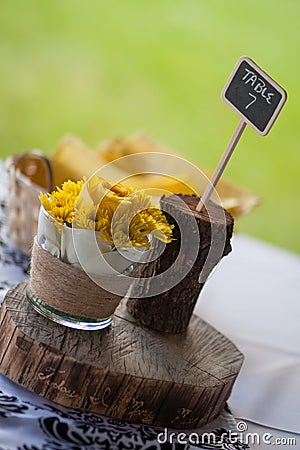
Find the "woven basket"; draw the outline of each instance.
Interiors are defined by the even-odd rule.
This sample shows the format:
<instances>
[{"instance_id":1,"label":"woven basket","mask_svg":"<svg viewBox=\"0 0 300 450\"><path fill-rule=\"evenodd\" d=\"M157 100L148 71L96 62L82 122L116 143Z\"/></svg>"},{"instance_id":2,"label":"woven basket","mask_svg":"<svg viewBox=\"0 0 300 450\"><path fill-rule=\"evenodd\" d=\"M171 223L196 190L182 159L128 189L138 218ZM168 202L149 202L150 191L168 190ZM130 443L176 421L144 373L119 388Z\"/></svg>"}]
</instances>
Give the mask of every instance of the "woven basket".
<instances>
[{"instance_id":1,"label":"woven basket","mask_svg":"<svg viewBox=\"0 0 300 450\"><path fill-rule=\"evenodd\" d=\"M33 242L33 237L36 235L40 203L38 196L40 192L49 192L53 189L51 165L49 161L40 151L31 151L33 152L14 155L7 160L8 184L8 228L10 237L13 243L24 252L30 254Z\"/></svg>"}]
</instances>

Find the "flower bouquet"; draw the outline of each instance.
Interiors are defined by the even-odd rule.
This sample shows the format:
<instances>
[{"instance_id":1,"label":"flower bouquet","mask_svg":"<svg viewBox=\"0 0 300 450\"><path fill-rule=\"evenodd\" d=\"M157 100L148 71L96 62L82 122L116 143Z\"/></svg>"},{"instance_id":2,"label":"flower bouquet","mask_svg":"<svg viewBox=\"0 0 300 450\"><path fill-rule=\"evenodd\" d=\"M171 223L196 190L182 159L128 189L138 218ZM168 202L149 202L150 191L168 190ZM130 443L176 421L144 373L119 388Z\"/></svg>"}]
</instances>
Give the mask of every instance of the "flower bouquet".
<instances>
[{"instance_id":1,"label":"flower bouquet","mask_svg":"<svg viewBox=\"0 0 300 450\"><path fill-rule=\"evenodd\" d=\"M27 298L37 311L52 320L74 328L94 330L108 326L112 320L112 314L132 282L131 275L139 263L152 247L153 240L157 239L167 244L172 240L172 227L161 210L152 202L152 198L143 191L124 186L119 183L113 185L96 175L87 180L83 179L77 182L67 181L51 193L40 194L41 207L39 215L37 235L34 242L32 253L30 281L27 291Z\"/></svg>"}]
</instances>

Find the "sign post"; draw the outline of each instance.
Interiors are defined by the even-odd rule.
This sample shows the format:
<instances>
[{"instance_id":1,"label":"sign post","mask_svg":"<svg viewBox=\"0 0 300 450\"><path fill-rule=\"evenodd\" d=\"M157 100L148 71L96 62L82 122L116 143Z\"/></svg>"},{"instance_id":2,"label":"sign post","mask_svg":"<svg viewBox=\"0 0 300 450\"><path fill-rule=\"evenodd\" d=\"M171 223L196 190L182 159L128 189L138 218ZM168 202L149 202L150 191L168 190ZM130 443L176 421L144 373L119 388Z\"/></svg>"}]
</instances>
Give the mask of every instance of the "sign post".
<instances>
[{"instance_id":1,"label":"sign post","mask_svg":"<svg viewBox=\"0 0 300 450\"><path fill-rule=\"evenodd\" d=\"M217 167L196 208L197 212L201 210L204 204L208 201L218 182L240 138L247 124L253 128L257 133L263 136L269 132L280 112L287 98L287 92L280 86L248 57L241 57L237 63L222 92L222 98L241 118L239 123Z\"/></svg>"}]
</instances>

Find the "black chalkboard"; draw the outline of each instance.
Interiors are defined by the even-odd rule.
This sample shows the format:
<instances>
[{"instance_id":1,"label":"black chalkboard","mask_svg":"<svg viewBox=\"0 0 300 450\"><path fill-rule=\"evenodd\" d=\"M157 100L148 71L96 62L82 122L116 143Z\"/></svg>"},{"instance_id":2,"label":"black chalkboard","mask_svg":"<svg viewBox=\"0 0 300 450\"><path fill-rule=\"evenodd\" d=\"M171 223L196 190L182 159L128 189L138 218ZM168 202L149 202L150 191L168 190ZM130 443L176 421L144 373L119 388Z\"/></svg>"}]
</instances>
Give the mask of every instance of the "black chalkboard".
<instances>
[{"instance_id":1,"label":"black chalkboard","mask_svg":"<svg viewBox=\"0 0 300 450\"><path fill-rule=\"evenodd\" d=\"M287 96L286 92L248 57L240 58L223 90L222 95L223 100L233 109L257 132L262 135L266 135L269 131L283 106L286 100Z\"/></svg>"}]
</instances>

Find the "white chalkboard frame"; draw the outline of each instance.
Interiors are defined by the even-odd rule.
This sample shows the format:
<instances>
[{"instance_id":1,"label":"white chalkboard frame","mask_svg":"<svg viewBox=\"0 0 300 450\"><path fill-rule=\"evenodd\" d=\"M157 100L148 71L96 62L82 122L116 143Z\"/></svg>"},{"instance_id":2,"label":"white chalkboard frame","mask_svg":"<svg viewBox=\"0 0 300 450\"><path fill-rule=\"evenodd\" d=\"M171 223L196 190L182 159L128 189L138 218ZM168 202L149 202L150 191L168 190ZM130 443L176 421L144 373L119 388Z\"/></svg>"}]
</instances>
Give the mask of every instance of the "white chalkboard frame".
<instances>
[{"instance_id":1,"label":"white chalkboard frame","mask_svg":"<svg viewBox=\"0 0 300 450\"><path fill-rule=\"evenodd\" d=\"M253 129L260 135L265 136L269 132L273 125L287 99L287 92L275 81L265 72L250 58L246 56L241 56L237 62L233 70L222 91L221 97L224 102L228 105ZM225 97L226 92L240 66L243 61L245 61L257 72L281 94L281 99L269 120L264 130L261 130L254 125L238 108Z\"/></svg>"}]
</instances>

